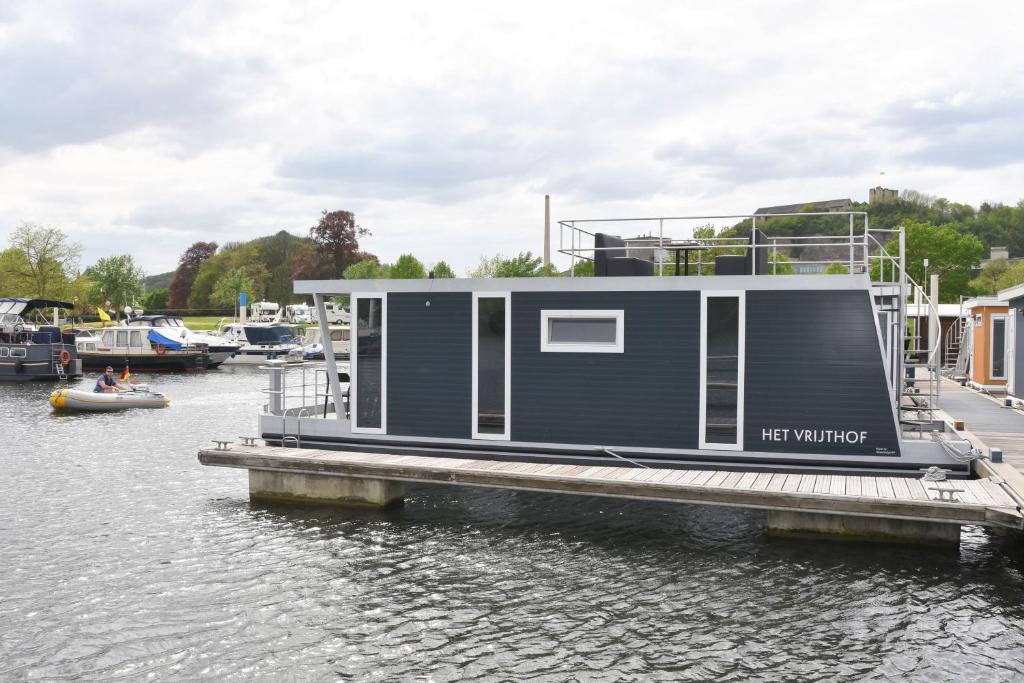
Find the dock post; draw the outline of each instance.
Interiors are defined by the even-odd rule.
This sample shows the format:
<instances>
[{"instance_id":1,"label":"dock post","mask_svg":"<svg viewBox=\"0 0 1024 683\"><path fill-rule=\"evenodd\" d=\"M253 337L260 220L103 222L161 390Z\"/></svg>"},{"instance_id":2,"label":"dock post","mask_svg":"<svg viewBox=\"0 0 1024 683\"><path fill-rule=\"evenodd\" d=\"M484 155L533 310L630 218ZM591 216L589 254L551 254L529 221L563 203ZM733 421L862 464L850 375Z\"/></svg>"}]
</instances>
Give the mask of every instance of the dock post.
<instances>
[{"instance_id":1,"label":"dock post","mask_svg":"<svg viewBox=\"0 0 1024 683\"><path fill-rule=\"evenodd\" d=\"M881 517L858 516L783 510L770 510L768 516L768 533L786 536L819 536L850 540L905 542L936 545L959 544L961 525L954 523L910 520Z\"/></svg>"},{"instance_id":2,"label":"dock post","mask_svg":"<svg viewBox=\"0 0 1024 683\"><path fill-rule=\"evenodd\" d=\"M283 407L284 403L283 396L283 377L285 370L285 361L277 360L270 360L267 362L270 381L268 397L268 410L271 415L283 415Z\"/></svg>"},{"instance_id":3,"label":"dock post","mask_svg":"<svg viewBox=\"0 0 1024 683\"><path fill-rule=\"evenodd\" d=\"M400 481L381 479L262 470L250 469L249 474L249 488L250 500L257 501L367 508L382 508L400 505L404 502L404 484Z\"/></svg>"}]
</instances>

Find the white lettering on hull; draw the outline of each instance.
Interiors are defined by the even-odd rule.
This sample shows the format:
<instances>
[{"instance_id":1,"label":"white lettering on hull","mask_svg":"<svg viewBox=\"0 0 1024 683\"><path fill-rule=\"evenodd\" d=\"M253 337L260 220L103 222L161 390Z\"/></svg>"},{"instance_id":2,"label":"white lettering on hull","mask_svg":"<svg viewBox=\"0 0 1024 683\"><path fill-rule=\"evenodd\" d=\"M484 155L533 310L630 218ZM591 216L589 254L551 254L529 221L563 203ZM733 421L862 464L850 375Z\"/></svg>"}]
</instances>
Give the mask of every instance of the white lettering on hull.
<instances>
[{"instance_id":1,"label":"white lettering on hull","mask_svg":"<svg viewBox=\"0 0 1024 683\"><path fill-rule=\"evenodd\" d=\"M816 429L762 428L762 441L789 442L792 434L792 440L799 443L832 444L846 444L859 445L865 443L868 433L864 431L833 429Z\"/></svg>"}]
</instances>

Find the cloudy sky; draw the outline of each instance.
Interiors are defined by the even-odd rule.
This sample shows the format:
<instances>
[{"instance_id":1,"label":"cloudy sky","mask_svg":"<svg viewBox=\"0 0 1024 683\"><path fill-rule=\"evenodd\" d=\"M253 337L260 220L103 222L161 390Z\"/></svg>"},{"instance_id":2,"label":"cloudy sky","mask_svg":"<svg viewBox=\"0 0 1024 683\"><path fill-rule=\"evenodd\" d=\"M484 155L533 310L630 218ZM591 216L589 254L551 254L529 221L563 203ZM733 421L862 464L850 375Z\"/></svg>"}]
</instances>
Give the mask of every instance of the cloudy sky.
<instances>
[{"instance_id":1,"label":"cloudy sky","mask_svg":"<svg viewBox=\"0 0 1024 683\"><path fill-rule=\"evenodd\" d=\"M334 0L273 2L5 2L0 3L0 243L22 221L59 225L85 246L83 266L110 252L131 252L149 274L173 269L182 250L195 240L239 241L284 229L304 235L323 209L350 209L373 234L363 245L386 261L410 251L428 263L445 258L462 274L483 254L542 250L543 194L551 193L554 219L750 212L759 206L841 197L864 200L871 185L910 188L973 204L1024 199L1024 52L1019 48L1024 2L907 2L670 2L357 3Z\"/></svg>"}]
</instances>

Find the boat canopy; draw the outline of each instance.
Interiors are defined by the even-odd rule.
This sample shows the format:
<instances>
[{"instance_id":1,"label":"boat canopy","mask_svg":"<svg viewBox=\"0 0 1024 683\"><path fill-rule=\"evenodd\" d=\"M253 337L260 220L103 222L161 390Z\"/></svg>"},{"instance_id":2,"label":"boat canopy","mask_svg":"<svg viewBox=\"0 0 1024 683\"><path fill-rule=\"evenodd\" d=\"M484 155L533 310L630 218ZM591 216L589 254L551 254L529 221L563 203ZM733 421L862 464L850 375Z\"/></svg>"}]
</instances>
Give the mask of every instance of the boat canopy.
<instances>
[{"instance_id":1,"label":"boat canopy","mask_svg":"<svg viewBox=\"0 0 1024 683\"><path fill-rule=\"evenodd\" d=\"M180 350L183 346L182 342L164 334L155 329L151 329L148 334L148 340L153 344L163 345L165 348L175 350Z\"/></svg>"},{"instance_id":2,"label":"boat canopy","mask_svg":"<svg viewBox=\"0 0 1024 683\"><path fill-rule=\"evenodd\" d=\"M11 314L22 315L33 310L41 308L53 308L74 309L74 304L56 300L17 298L0 298L0 314L10 313Z\"/></svg>"}]
</instances>

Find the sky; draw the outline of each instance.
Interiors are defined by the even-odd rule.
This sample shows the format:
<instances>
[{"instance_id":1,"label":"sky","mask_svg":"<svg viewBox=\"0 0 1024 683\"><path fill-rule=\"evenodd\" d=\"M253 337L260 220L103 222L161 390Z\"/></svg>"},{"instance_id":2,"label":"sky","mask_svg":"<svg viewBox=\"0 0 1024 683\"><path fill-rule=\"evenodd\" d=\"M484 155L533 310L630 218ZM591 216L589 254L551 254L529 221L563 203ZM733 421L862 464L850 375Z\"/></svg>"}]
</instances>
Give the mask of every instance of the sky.
<instances>
[{"instance_id":1,"label":"sky","mask_svg":"<svg viewBox=\"0 0 1024 683\"><path fill-rule=\"evenodd\" d=\"M361 245L387 262L411 252L429 265L443 258L463 275L485 255L543 251L543 196L551 194L554 250L561 219L750 213L761 206L848 197L862 202L873 185L914 190L972 204L1024 200L1024 52L1019 48L1024 2L909 1L611 2L420 3L312 1L264 2L66 2L5 0L0 6L0 246L21 222L58 226L83 245L82 268L111 253L131 253L148 274L173 270L183 249L197 240L240 241L284 230L305 235L324 210L349 209L372 234Z\"/></svg>"}]
</instances>

